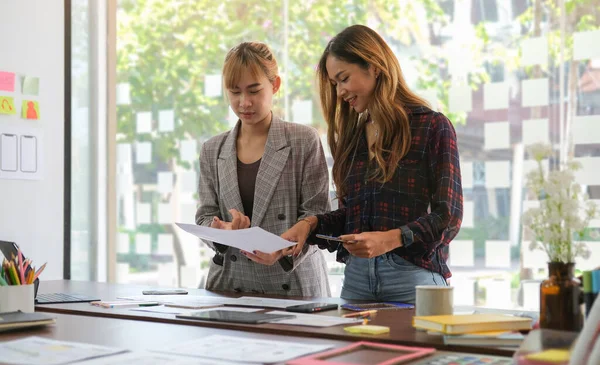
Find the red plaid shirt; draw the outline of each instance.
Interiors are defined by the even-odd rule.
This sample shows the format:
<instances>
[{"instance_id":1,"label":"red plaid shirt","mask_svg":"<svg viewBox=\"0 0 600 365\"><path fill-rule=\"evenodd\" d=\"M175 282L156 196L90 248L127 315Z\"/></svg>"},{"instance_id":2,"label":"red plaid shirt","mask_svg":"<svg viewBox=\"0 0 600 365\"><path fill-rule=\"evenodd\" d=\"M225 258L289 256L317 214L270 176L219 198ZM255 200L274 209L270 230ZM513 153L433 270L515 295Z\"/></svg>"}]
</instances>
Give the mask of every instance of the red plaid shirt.
<instances>
[{"instance_id":1,"label":"red plaid shirt","mask_svg":"<svg viewBox=\"0 0 600 365\"><path fill-rule=\"evenodd\" d=\"M329 213L318 215L319 224L307 242L332 252L337 250L337 261L345 263L350 253L341 244L318 239L313 235L320 233L334 236L372 231L384 231L400 228L404 246L391 251L418 266L439 273L446 278L450 277L451 273L446 263L448 254L447 246L458 233L462 218L463 200L456 134L451 122L442 114L423 107L409 109L412 140L410 151L401 161L391 181L383 184L373 181L367 181L368 169L374 167L375 161L369 162L368 149L366 137L361 139L354 155L354 162L346 180L349 188L348 193L340 209Z\"/></svg>"}]
</instances>

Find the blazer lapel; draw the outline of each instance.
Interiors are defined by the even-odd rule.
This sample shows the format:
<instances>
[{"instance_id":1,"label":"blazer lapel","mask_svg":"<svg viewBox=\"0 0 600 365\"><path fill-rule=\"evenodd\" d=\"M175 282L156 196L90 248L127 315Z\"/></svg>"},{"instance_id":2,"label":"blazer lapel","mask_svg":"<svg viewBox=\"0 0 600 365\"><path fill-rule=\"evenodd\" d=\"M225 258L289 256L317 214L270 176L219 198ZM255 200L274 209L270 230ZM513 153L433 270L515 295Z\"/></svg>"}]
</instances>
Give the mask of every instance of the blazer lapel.
<instances>
[{"instance_id":1,"label":"blazer lapel","mask_svg":"<svg viewBox=\"0 0 600 365\"><path fill-rule=\"evenodd\" d=\"M285 122L274 116L273 117L264 152L257 176L254 198L252 226L259 226L262 222L269 205L270 201L279 182L282 170L286 165L291 148L287 140L285 132Z\"/></svg>"},{"instance_id":2,"label":"blazer lapel","mask_svg":"<svg viewBox=\"0 0 600 365\"><path fill-rule=\"evenodd\" d=\"M234 208L243 213L244 213L243 206L239 190L237 170L237 162L236 141L240 122L238 121L237 125L229 134L223 144L218 159L218 179L222 187L219 193L220 193L226 209ZM230 216L226 216L221 218L228 221ZM224 214L228 214L223 209L222 211Z\"/></svg>"}]
</instances>

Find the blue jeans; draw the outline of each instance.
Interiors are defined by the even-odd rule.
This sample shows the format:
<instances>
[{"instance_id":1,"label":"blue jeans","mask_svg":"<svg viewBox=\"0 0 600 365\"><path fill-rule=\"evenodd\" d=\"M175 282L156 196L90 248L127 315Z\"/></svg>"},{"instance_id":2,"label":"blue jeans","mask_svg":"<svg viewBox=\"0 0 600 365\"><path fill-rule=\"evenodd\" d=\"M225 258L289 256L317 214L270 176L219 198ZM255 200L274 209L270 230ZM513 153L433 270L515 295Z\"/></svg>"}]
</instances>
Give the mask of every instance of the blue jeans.
<instances>
[{"instance_id":1,"label":"blue jeans","mask_svg":"<svg viewBox=\"0 0 600 365\"><path fill-rule=\"evenodd\" d=\"M378 302L389 301L394 301L414 304L416 299L416 285L431 285L446 286L447 284L444 278L439 274L415 265L395 254L389 253L368 259L351 256L346 264L341 295L344 300L362 300Z\"/></svg>"}]
</instances>

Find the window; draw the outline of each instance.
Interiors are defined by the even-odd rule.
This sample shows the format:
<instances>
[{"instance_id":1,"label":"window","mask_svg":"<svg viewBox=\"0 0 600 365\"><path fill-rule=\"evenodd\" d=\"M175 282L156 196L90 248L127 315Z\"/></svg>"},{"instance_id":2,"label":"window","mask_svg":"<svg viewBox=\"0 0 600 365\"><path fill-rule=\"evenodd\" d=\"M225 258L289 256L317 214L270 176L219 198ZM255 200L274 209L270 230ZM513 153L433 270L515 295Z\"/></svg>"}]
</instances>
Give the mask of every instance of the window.
<instances>
[{"instance_id":1,"label":"window","mask_svg":"<svg viewBox=\"0 0 600 365\"><path fill-rule=\"evenodd\" d=\"M528 251L528 237L522 237L520 215L532 203L524 192L523 177L531 166L525 147L535 141L561 143L558 125L558 59L546 51L541 58L518 48L527 42L542 49L552 29L544 28L540 39L530 39L534 24L527 20L518 27L495 26L492 33L483 32L481 22L498 22L498 3L494 0L417 2L411 3L369 0L341 3L335 1L303 2L276 0L241 2L230 0L214 3L183 2L175 4L131 1L120 1L117 14L117 69L117 120L116 144L117 176L113 183L117 190L117 280L121 282L190 286L203 285L212 252L193 237L174 228L173 222L193 222L197 199L198 153L203 142L212 136L230 128L235 121L222 94L220 71L226 51L243 40L260 40L270 44L278 59L284 84L275 101L274 112L292 121L309 124L320 130L324 144L326 131L314 86L314 68L328 39L350 24L361 23L373 27L394 46L412 88L424 96L453 121L458 135L465 200L463 224L457 239L450 244L449 253L457 304L525 306L535 302L535 281L545 276L543 254ZM600 199L600 181L594 171L600 161L600 144L575 131L582 127L599 134L600 92L592 81L600 68L593 61L581 60L572 74L577 79L565 95L577 95L576 105L566 105L574 111L574 156L586 163L578 178L593 199ZM591 226L585 240L592 251L592 258L577 263L581 270L600 260L600 244L596 236L599 227ZM333 293L338 296L344 267L328 254ZM532 6L530 2L513 1L513 14L520 14ZM542 21L553 18L552 27L560 23L550 8L543 8ZM445 37L434 39L431 29L441 29ZM524 65L524 60L542 64L540 69ZM453 17L436 17L440 9ZM549 37L556 51L556 37Z\"/></svg>"}]
</instances>

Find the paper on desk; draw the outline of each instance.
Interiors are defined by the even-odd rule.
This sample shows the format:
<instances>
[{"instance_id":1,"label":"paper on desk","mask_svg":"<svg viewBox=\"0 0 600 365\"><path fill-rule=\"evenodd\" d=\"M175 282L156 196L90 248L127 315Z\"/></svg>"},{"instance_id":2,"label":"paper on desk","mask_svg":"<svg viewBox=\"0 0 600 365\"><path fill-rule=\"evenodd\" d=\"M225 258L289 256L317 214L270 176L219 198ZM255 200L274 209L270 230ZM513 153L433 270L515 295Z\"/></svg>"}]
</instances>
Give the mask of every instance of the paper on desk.
<instances>
[{"instance_id":1,"label":"paper on desk","mask_svg":"<svg viewBox=\"0 0 600 365\"><path fill-rule=\"evenodd\" d=\"M312 314L292 313L297 317L290 319L286 319L278 320L276 324L282 324L295 325L317 327L327 327L346 324L350 324L359 323L363 321L362 319L358 318L349 318L330 316ZM270 311L269 314L290 314L290 312L280 311Z\"/></svg>"},{"instance_id":2,"label":"paper on desk","mask_svg":"<svg viewBox=\"0 0 600 365\"><path fill-rule=\"evenodd\" d=\"M276 235L266 231L259 227L254 227L246 229L236 230L223 230L192 224L176 223L180 228L202 239L223 244L229 246L251 252L257 250L266 253L271 253L296 244L286 240Z\"/></svg>"},{"instance_id":3,"label":"paper on desk","mask_svg":"<svg viewBox=\"0 0 600 365\"><path fill-rule=\"evenodd\" d=\"M244 364L246 363L224 361L220 361L213 359L204 359L200 358L167 354L145 351L136 351L92 360L83 362L86 365L129 365L133 364L156 365L170 364L173 365L229 365Z\"/></svg>"},{"instance_id":4,"label":"paper on desk","mask_svg":"<svg viewBox=\"0 0 600 365\"><path fill-rule=\"evenodd\" d=\"M242 359L247 362L258 363L275 363L284 362L291 359L331 348L334 345L319 345L307 343L290 342L254 339L246 337L238 337L219 335L213 335L207 337L166 347L162 352L171 353L179 355L196 356L204 358L212 358L221 360L234 361Z\"/></svg>"},{"instance_id":5,"label":"paper on desk","mask_svg":"<svg viewBox=\"0 0 600 365\"><path fill-rule=\"evenodd\" d=\"M148 312L158 313L169 314L180 314L186 311L185 310L180 308L167 307L163 306L151 306L149 307L145 307L133 308L129 309L133 311Z\"/></svg>"},{"instance_id":6,"label":"paper on desk","mask_svg":"<svg viewBox=\"0 0 600 365\"><path fill-rule=\"evenodd\" d=\"M16 340L0 343L1 360L3 364L10 364L47 365L62 364L125 352L127 350L81 343L52 340L35 336L32 336Z\"/></svg>"},{"instance_id":7,"label":"paper on desk","mask_svg":"<svg viewBox=\"0 0 600 365\"><path fill-rule=\"evenodd\" d=\"M139 301L153 301L172 306L178 306L192 309L210 305L242 306L268 308L276 308L283 309L289 306L313 303L308 301L281 299L276 299L261 297L254 297L246 296L238 298L192 295L136 295L132 296L117 297L120 299Z\"/></svg>"},{"instance_id":8,"label":"paper on desk","mask_svg":"<svg viewBox=\"0 0 600 365\"><path fill-rule=\"evenodd\" d=\"M236 299L238 304L236 305L249 306L263 307L270 308L285 308L289 306L308 304L313 303L309 301L294 300L284 299L277 299L262 297L256 297L244 296Z\"/></svg>"}]
</instances>

